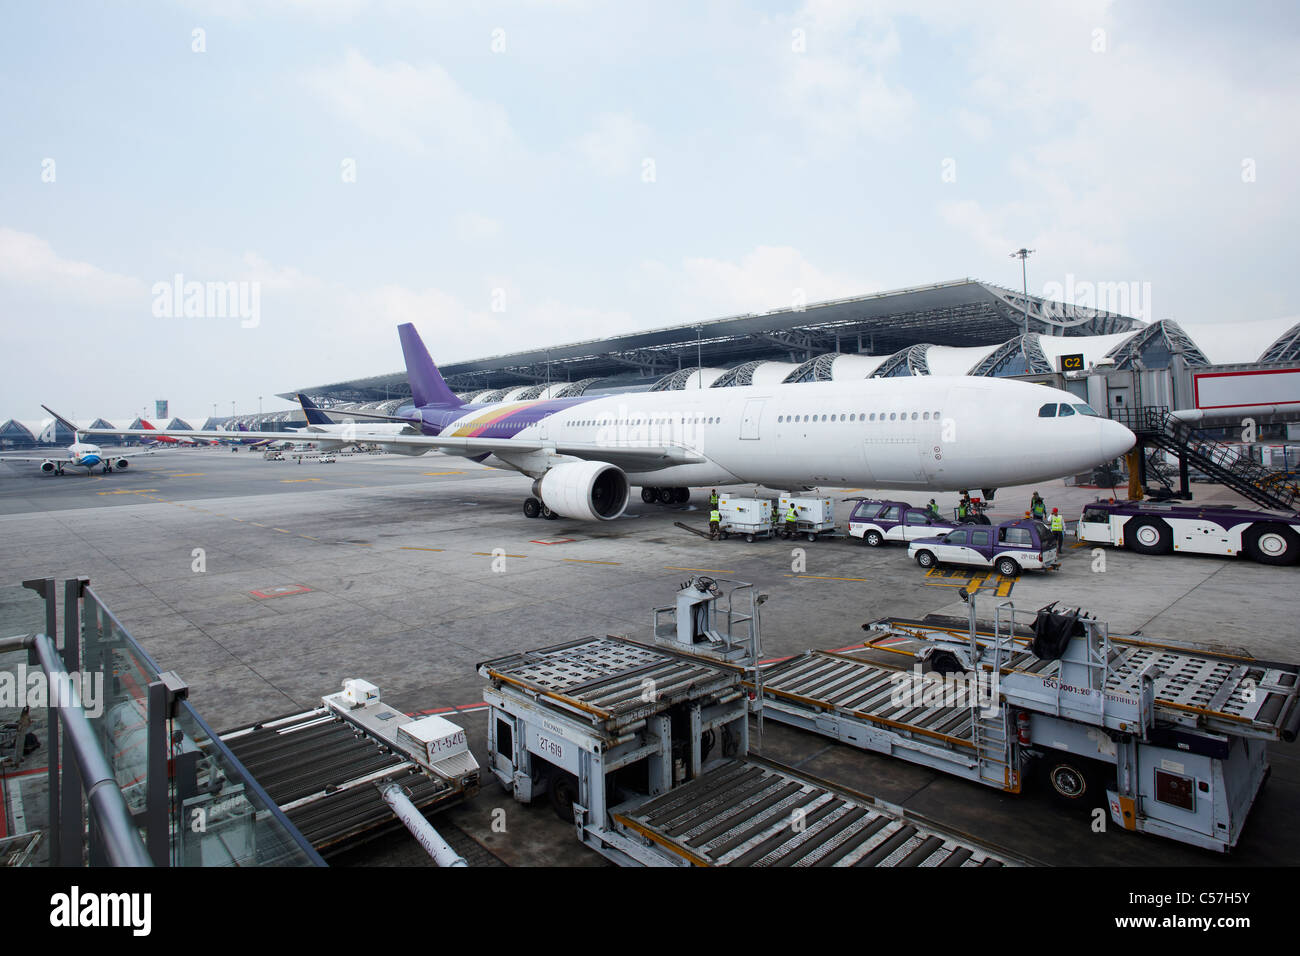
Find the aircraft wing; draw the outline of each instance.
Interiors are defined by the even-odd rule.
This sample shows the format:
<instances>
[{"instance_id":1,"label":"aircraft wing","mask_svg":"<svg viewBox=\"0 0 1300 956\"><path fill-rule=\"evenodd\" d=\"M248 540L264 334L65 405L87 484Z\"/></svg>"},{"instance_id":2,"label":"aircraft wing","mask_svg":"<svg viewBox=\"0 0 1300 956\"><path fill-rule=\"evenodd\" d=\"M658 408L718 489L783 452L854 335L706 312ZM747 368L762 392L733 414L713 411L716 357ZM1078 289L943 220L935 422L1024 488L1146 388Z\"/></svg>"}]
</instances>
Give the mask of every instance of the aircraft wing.
<instances>
[{"instance_id":1,"label":"aircraft wing","mask_svg":"<svg viewBox=\"0 0 1300 956\"><path fill-rule=\"evenodd\" d=\"M663 468L672 465L701 462L707 460L691 449L670 445L609 445L530 439L458 437L375 434L359 425L354 433L349 433L347 440L351 441L436 449L454 455L500 454L515 455L546 450L580 459L602 461L619 467L641 469ZM197 430L81 429L80 435L121 435L131 437L160 437L213 438L214 432ZM248 431L235 433L242 439L284 441L318 440L331 437L308 431Z\"/></svg>"}]
</instances>

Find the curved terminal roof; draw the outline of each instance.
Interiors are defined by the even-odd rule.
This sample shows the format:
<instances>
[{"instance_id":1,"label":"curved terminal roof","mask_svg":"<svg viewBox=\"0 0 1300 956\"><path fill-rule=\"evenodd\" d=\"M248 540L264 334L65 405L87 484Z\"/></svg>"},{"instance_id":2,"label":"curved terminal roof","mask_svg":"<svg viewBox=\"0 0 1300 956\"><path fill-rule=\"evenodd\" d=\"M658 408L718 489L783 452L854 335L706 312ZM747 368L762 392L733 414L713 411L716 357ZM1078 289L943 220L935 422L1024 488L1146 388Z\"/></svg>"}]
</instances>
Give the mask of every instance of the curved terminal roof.
<instances>
[{"instance_id":1,"label":"curved terminal roof","mask_svg":"<svg viewBox=\"0 0 1300 956\"><path fill-rule=\"evenodd\" d=\"M969 278L810 304L800 309L784 308L626 334L557 346L444 364L439 367L451 388L464 391L585 378L659 380L674 372L698 365L727 369L755 360L800 363L825 353L854 353L884 357L922 342L955 347L991 346L1021 333L1026 300L1021 293ZM1030 332L1063 331L1067 336L1106 333L1137 329L1141 324L1135 318L1097 310L1081 323L1062 329L1050 302L1031 295L1027 300ZM410 395L404 371L324 385L293 389L313 397L329 395L358 402L395 394ZM436 340L426 335L437 361Z\"/></svg>"}]
</instances>

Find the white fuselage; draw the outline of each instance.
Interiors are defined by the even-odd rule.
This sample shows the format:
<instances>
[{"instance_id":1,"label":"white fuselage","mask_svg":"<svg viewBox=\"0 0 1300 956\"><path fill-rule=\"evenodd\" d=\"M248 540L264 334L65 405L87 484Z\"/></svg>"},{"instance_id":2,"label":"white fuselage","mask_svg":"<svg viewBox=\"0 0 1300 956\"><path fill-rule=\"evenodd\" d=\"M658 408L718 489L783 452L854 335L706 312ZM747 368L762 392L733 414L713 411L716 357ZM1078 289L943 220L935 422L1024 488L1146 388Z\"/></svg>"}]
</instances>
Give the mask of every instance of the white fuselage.
<instances>
[{"instance_id":1,"label":"white fuselage","mask_svg":"<svg viewBox=\"0 0 1300 956\"><path fill-rule=\"evenodd\" d=\"M311 444L324 449L336 450L361 442L368 444L378 444L384 452L407 455L420 455L427 452L428 448L384 444L380 437L414 433L411 426L395 423L349 423L326 425L310 424L300 432L311 439ZM358 432L365 433L358 438Z\"/></svg>"},{"instance_id":2,"label":"white fuselage","mask_svg":"<svg viewBox=\"0 0 1300 956\"><path fill-rule=\"evenodd\" d=\"M625 447L671 445L702 455L704 462L627 473L632 485L693 486L744 482L783 488L847 485L874 488L948 490L1010 486L1078 473L1124 454L1134 443L1134 435L1118 423L1078 411L1084 400L1064 391L1023 382L986 378L913 377L620 394L577 402L513 433L519 439ZM1053 403L1070 405L1068 417L1041 417L1040 409ZM451 435L482 413L476 410L444 429ZM488 462L501 467L517 467L496 457Z\"/></svg>"}]
</instances>

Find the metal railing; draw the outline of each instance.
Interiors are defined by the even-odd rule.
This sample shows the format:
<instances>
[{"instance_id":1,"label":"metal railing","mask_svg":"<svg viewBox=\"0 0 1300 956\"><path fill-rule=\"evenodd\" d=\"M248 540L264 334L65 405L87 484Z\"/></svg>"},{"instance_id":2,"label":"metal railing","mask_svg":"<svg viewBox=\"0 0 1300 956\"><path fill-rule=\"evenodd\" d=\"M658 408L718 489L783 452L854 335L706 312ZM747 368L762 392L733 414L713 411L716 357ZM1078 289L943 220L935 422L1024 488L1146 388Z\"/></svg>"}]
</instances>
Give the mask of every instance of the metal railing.
<instances>
[{"instance_id":1,"label":"metal railing","mask_svg":"<svg viewBox=\"0 0 1300 956\"><path fill-rule=\"evenodd\" d=\"M162 671L81 577L63 582L62 648L58 644L57 582L52 578L22 582L44 600L44 632L0 640L0 652L26 648L39 662L48 683L48 863L53 866L175 866L324 865L319 855L185 699L189 690L176 674ZM29 607L25 626L35 626Z\"/></svg>"},{"instance_id":2,"label":"metal railing","mask_svg":"<svg viewBox=\"0 0 1300 956\"><path fill-rule=\"evenodd\" d=\"M1298 495L1295 483L1286 481L1283 473L1269 468L1177 418L1167 406L1140 406L1111 409L1111 418L1130 428L1140 440L1178 455L1213 479L1263 507L1284 511L1294 511Z\"/></svg>"}]
</instances>

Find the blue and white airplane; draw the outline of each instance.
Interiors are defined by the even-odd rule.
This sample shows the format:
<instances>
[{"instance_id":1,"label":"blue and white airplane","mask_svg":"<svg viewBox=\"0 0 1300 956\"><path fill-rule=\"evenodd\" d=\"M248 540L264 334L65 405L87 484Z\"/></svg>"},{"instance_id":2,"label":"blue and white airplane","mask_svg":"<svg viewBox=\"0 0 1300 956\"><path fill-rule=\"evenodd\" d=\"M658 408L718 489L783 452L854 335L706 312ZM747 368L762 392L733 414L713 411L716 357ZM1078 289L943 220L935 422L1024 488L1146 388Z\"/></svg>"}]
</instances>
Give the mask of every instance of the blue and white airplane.
<instances>
[{"instance_id":1,"label":"blue and white airplane","mask_svg":"<svg viewBox=\"0 0 1300 956\"><path fill-rule=\"evenodd\" d=\"M56 416L64 424L74 430L74 441L67 449L66 457L61 458L16 456L0 456L0 462L39 462L41 473L62 476L67 468L84 468L88 476L97 468L104 474L128 469L131 458L154 454L153 451L134 452L126 454L108 454L96 445L80 441L76 429L66 420Z\"/></svg>"},{"instance_id":2,"label":"blue and white airplane","mask_svg":"<svg viewBox=\"0 0 1300 956\"><path fill-rule=\"evenodd\" d=\"M995 378L924 376L595 395L475 405L462 402L444 382L412 324L398 326L412 392L412 404L389 416L348 411L347 440L374 443L409 455L434 450L521 473L533 479L532 495L524 501L524 515L603 521L617 519L626 509L631 486L641 486L643 501L682 502L691 488L745 483L785 489L844 486L919 491L985 490L1048 480L1084 471L1125 454L1136 442L1131 430L1103 417L1069 392L1030 383ZM253 439L302 440L303 432L248 432ZM210 433L167 430L165 434L196 438ZM366 421L390 422L387 428L366 425Z\"/></svg>"}]
</instances>

